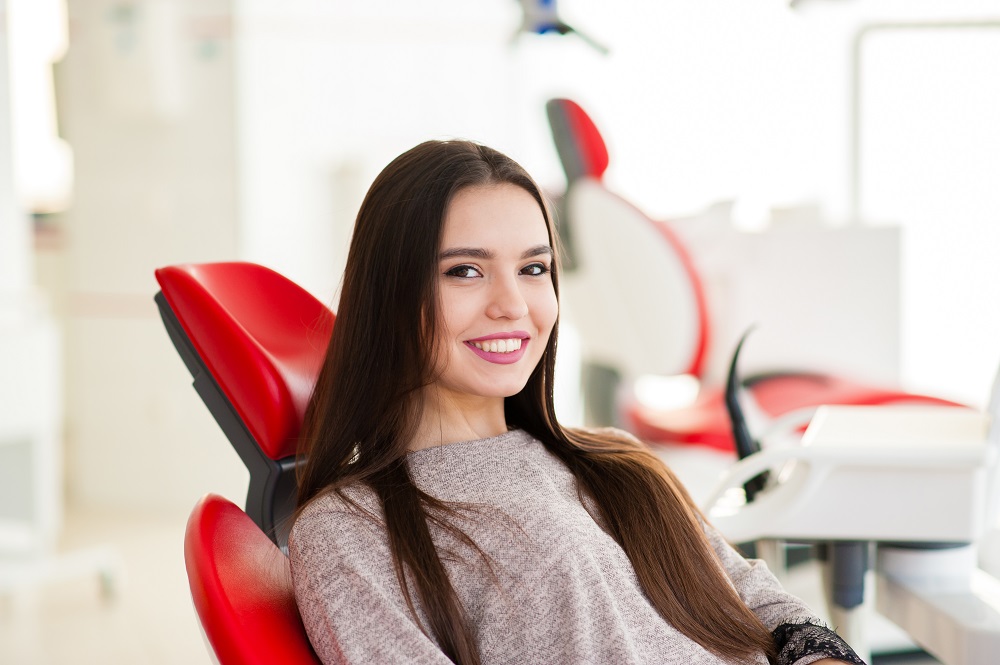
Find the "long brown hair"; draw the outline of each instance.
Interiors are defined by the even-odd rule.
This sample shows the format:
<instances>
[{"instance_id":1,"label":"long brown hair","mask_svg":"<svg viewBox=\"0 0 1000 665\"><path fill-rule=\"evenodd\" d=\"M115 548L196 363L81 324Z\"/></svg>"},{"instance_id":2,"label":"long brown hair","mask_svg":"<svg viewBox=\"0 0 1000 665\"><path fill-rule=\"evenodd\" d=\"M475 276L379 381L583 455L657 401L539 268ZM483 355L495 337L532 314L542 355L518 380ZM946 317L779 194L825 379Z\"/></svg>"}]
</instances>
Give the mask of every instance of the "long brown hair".
<instances>
[{"instance_id":1,"label":"long brown hair","mask_svg":"<svg viewBox=\"0 0 1000 665\"><path fill-rule=\"evenodd\" d=\"M360 208L348 257L332 340L305 418L302 453L308 457L299 477L299 508L321 494L362 482L372 488L382 503L397 576L408 605L416 617L407 582L411 582L429 619L429 630L449 659L464 665L480 663L471 626L431 539L429 522L452 531L474 547L449 521L450 507L417 489L410 478L405 457L421 411L421 388L432 382L434 323L437 319L436 268L445 211L455 194L463 188L505 183L521 187L535 198L542 211L553 248L556 240L542 192L519 164L493 149L466 141L428 141L395 158L374 181ZM542 359L521 391L505 400L506 424L534 435L573 472L582 491L597 504L603 524L629 557L645 593L664 619L692 640L722 657L745 661L760 653L774 658L772 635L735 593L704 534L699 511L676 477L653 454L614 432L564 429L556 419L552 397L558 324L553 329ZM551 278L558 294L558 270L554 261Z\"/></svg>"}]
</instances>

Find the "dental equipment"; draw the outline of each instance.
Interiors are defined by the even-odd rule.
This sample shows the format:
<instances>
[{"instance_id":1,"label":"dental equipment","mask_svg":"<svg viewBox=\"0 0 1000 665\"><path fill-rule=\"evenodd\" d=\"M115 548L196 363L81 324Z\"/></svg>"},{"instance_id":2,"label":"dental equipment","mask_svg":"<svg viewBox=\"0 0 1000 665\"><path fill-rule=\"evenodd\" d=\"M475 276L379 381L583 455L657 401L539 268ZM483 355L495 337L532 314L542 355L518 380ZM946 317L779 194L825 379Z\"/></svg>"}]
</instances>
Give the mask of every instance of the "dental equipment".
<instances>
[{"instance_id":1,"label":"dental equipment","mask_svg":"<svg viewBox=\"0 0 1000 665\"><path fill-rule=\"evenodd\" d=\"M828 587L830 610L845 637L860 654L868 650L864 632L863 583L869 549L874 546L875 601L878 611L908 633L917 644L947 665L985 665L995 662L1000 646L1000 582L975 567L975 545L996 517L998 418L1000 414L1000 378L998 374L988 412L932 406L821 406L811 420L799 446L754 451L735 464L717 486L703 506L715 526L732 542L763 540L810 541L828 543L831 583ZM732 500L734 492L764 473L770 473L770 481L757 492L745 493L746 501ZM739 415L738 399L730 402L735 420ZM736 387L734 356L729 386ZM749 432L736 428L736 435L747 438Z\"/></svg>"}]
</instances>

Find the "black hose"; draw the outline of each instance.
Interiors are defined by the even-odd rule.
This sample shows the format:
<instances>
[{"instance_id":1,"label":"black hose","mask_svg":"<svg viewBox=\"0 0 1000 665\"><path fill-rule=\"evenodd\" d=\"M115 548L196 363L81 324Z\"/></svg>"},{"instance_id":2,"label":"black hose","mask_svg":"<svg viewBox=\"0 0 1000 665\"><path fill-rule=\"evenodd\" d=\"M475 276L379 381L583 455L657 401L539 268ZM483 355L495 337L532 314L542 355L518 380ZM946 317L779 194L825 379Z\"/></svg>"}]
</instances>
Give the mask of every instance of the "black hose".
<instances>
[{"instance_id":1,"label":"black hose","mask_svg":"<svg viewBox=\"0 0 1000 665\"><path fill-rule=\"evenodd\" d=\"M761 450L759 442L750 433L742 408L739 402L740 382L737 369L739 356L745 341L753 328L752 326L744 333L736 347L730 365L725 388L725 403L729 417L738 457L743 459ZM767 483L769 476L769 471L764 471L748 481L744 486L747 503L751 502L759 491L763 490Z\"/></svg>"}]
</instances>

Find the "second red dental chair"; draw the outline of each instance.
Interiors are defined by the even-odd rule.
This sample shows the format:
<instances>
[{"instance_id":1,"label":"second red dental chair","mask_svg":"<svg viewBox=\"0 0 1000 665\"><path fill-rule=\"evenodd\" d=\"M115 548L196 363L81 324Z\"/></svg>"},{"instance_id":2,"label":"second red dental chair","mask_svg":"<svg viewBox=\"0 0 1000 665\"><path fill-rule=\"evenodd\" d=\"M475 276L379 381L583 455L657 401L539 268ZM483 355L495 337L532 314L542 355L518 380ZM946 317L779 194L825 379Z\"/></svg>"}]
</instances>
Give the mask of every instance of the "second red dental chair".
<instances>
[{"instance_id":1,"label":"second red dental chair","mask_svg":"<svg viewBox=\"0 0 1000 665\"><path fill-rule=\"evenodd\" d=\"M601 406L588 410L593 425L619 424L649 442L699 445L726 452L734 451L734 443L724 403L722 386L700 384L698 395L688 406L666 409L652 408L628 397L619 404L615 383L644 374L668 376L688 375L701 381L710 347L710 316L701 278L684 244L667 223L654 220L607 187L602 179L609 164L608 150L599 130L581 106L570 99L552 99L546 106L553 139L568 182L558 215L560 233L570 259L561 281L563 312L580 332L586 395ZM746 378L743 384L761 415L774 419L793 414L797 417L822 404L869 405L908 403L954 405L940 398L869 385L844 377L811 372L781 371ZM655 301L633 298L634 284L642 284L657 294Z\"/></svg>"}]
</instances>

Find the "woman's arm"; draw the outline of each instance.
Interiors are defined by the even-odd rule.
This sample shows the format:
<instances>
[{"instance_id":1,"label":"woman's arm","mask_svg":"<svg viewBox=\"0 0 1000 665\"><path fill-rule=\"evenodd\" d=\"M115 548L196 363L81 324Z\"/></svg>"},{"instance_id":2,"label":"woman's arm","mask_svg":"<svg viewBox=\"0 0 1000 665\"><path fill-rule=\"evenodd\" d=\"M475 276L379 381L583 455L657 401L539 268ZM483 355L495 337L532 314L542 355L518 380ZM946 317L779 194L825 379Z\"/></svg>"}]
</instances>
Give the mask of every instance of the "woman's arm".
<instances>
[{"instance_id":1,"label":"woman's arm","mask_svg":"<svg viewBox=\"0 0 1000 665\"><path fill-rule=\"evenodd\" d=\"M850 646L834 631L827 627L803 601L785 591L763 561L746 559L727 543L713 527L706 525L705 532L740 597L773 634L778 653L778 665L800 665L840 663L865 664Z\"/></svg>"},{"instance_id":2,"label":"woman's arm","mask_svg":"<svg viewBox=\"0 0 1000 665\"><path fill-rule=\"evenodd\" d=\"M450 665L450 661L423 631L411 614L399 587L384 528L373 519L351 510L321 509L311 506L295 523L289 541L289 550L296 601L310 640L319 657L326 665L415 663L433 665ZM333 504L336 500L328 498L318 501Z\"/></svg>"},{"instance_id":3,"label":"woman's arm","mask_svg":"<svg viewBox=\"0 0 1000 665\"><path fill-rule=\"evenodd\" d=\"M784 624L772 631L778 651L778 665L811 665L818 663L826 665L832 663L849 663L853 665L864 665L864 661L854 652L850 645L832 630L816 620L815 622Z\"/></svg>"}]
</instances>

